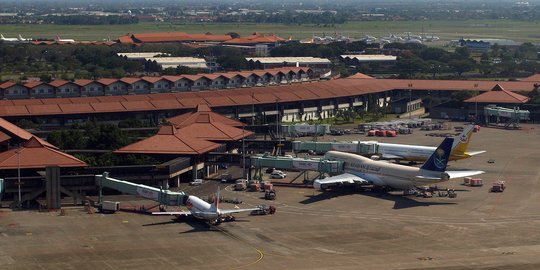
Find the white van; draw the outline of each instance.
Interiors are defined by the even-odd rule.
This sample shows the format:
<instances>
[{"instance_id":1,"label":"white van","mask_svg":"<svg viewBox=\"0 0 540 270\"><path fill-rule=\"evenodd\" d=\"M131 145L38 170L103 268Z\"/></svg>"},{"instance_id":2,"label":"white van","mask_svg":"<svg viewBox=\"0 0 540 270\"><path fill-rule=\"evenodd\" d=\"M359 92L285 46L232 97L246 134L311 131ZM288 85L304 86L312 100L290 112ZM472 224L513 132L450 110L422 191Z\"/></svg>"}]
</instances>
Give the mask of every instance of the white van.
<instances>
[{"instance_id":1,"label":"white van","mask_svg":"<svg viewBox=\"0 0 540 270\"><path fill-rule=\"evenodd\" d=\"M277 170L275 170L271 173L270 177L276 179L284 179L286 176L286 174L281 171Z\"/></svg>"}]
</instances>

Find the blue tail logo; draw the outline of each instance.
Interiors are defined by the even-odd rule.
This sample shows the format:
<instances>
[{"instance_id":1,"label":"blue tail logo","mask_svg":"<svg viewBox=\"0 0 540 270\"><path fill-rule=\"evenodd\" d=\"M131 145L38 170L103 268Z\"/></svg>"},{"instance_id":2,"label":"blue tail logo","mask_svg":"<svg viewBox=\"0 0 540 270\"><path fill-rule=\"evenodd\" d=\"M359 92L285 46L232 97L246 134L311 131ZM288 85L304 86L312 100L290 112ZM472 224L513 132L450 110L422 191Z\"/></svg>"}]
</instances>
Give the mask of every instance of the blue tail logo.
<instances>
[{"instance_id":1,"label":"blue tail logo","mask_svg":"<svg viewBox=\"0 0 540 270\"><path fill-rule=\"evenodd\" d=\"M452 138L445 138L441 144L423 165L421 169L425 170L434 171L440 171L442 172L446 170L447 164L451 151L452 146L454 139Z\"/></svg>"}]
</instances>

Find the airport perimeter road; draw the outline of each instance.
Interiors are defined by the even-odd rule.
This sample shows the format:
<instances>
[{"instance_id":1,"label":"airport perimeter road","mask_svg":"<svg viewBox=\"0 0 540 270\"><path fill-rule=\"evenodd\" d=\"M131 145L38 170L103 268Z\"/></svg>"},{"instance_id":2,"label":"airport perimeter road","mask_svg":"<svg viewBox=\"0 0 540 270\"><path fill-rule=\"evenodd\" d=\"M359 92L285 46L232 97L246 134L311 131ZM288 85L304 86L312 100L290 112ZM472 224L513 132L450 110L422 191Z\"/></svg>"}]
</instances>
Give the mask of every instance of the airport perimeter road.
<instances>
[{"instance_id":1,"label":"airport perimeter road","mask_svg":"<svg viewBox=\"0 0 540 270\"><path fill-rule=\"evenodd\" d=\"M68 208L64 217L57 212L43 213L30 211L14 212L4 210L0 212L0 269L446 269L540 269L540 263L540 168L540 125L524 125L524 129L516 131L482 128L480 133L472 135L471 150L488 150L485 154L452 163L450 169L480 169L488 172L480 176L486 185L479 187L461 186L462 180L454 180L438 186L456 189L458 196L454 199L443 197L423 198L401 196L396 193L382 195L366 192L349 191L321 193L312 189L277 187L277 201L270 202L278 208L274 216L258 216L238 215L238 221L209 229L199 223L190 222L176 223L169 217L143 215L125 212L110 215L87 214L80 208ZM436 145L443 139L426 136L420 131L412 135L388 138L384 141ZM268 202L261 199L263 193L239 192L222 189L222 196L242 198L245 202L244 207ZM490 184L498 179L505 180L509 187L502 193L488 193ZM215 191L217 183L210 181L189 191L201 195ZM153 204L126 197L123 205ZM222 208L233 208L232 204L222 204Z\"/></svg>"}]
</instances>

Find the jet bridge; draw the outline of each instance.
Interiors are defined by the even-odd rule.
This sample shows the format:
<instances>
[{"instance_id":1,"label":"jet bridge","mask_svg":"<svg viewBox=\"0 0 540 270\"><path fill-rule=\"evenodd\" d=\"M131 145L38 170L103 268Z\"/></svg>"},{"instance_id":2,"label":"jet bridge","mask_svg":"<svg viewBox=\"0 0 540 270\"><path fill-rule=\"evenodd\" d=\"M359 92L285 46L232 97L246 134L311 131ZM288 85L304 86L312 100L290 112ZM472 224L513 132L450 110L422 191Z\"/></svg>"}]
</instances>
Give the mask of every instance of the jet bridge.
<instances>
[{"instance_id":1,"label":"jet bridge","mask_svg":"<svg viewBox=\"0 0 540 270\"><path fill-rule=\"evenodd\" d=\"M254 179L262 179L263 171L262 173L262 168L272 168L288 170L311 171L315 171L319 172L319 178L326 174L339 174L343 173L343 161L332 161L319 158L315 158L311 159L307 158L299 158L265 155L263 156L251 156L251 165L255 167ZM307 179L307 174L304 174L306 181Z\"/></svg>"},{"instance_id":2,"label":"jet bridge","mask_svg":"<svg viewBox=\"0 0 540 270\"><path fill-rule=\"evenodd\" d=\"M513 109L501 107L491 106L484 107L485 121L486 125L489 125L494 122L497 126L503 124L505 128L520 128L519 124L521 120L522 121L526 121L530 120L530 112L527 110L520 110L519 107L514 107Z\"/></svg>"},{"instance_id":3,"label":"jet bridge","mask_svg":"<svg viewBox=\"0 0 540 270\"><path fill-rule=\"evenodd\" d=\"M4 191L4 179L0 179L0 201L2 200L2 196Z\"/></svg>"},{"instance_id":4,"label":"jet bridge","mask_svg":"<svg viewBox=\"0 0 540 270\"><path fill-rule=\"evenodd\" d=\"M319 154L323 154L327 152L332 150L353 153L368 157L378 154L378 141L363 141L341 142L327 142L305 141L292 141L292 148L294 152L299 152L312 151Z\"/></svg>"},{"instance_id":5,"label":"jet bridge","mask_svg":"<svg viewBox=\"0 0 540 270\"><path fill-rule=\"evenodd\" d=\"M136 195L158 202L162 205L173 206L180 206L184 205L184 197L187 196L184 192L175 192L171 191L144 185L116 179L109 177L107 172L105 172L101 175L96 175L95 178L96 184L99 188L99 202L102 203L102 188L104 187L116 190L123 193L128 194Z\"/></svg>"}]
</instances>

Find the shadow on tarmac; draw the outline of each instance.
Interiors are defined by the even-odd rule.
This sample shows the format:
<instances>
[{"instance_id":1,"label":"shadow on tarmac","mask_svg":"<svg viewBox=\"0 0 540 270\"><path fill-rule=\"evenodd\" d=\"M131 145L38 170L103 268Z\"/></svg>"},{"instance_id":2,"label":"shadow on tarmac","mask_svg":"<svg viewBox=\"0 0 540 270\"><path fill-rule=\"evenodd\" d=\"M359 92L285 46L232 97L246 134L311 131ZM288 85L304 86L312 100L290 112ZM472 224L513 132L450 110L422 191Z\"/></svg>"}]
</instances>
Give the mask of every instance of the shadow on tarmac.
<instances>
[{"instance_id":1,"label":"shadow on tarmac","mask_svg":"<svg viewBox=\"0 0 540 270\"><path fill-rule=\"evenodd\" d=\"M372 197L385 200L394 201L393 209L403 209L407 208L416 207L436 205L452 205L457 203L451 202L429 201L419 201L415 200L413 196L398 195L389 193L374 192L368 191L364 191L357 189L344 189L340 190L332 190L326 191L316 195L306 195L307 199L299 202L305 204L309 204L318 202L334 198L339 197L354 195L360 195ZM437 197L435 197L427 200L437 200ZM470 191L468 190L459 190L462 191Z\"/></svg>"}]
</instances>

